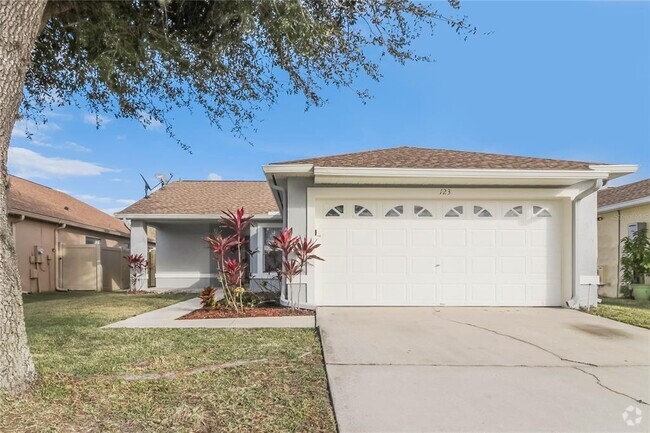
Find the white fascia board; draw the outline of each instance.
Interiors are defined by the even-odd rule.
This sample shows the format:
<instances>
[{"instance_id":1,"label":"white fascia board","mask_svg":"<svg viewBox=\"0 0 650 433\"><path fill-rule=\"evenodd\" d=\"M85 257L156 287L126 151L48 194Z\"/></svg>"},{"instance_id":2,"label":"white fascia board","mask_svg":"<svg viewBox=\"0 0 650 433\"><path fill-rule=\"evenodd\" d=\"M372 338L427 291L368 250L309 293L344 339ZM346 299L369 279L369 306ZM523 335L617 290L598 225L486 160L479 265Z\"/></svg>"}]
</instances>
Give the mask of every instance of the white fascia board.
<instances>
[{"instance_id":1,"label":"white fascia board","mask_svg":"<svg viewBox=\"0 0 650 433\"><path fill-rule=\"evenodd\" d=\"M625 175L634 173L638 170L639 166L631 164L625 165L589 165L590 169L596 172L602 172L608 174L608 179L614 179Z\"/></svg>"},{"instance_id":2,"label":"white fascia board","mask_svg":"<svg viewBox=\"0 0 650 433\"><path fill-rule=\"evenodd\" d=\"M119 219L140 220L212 220L219 219L226 216L223 214L115 214ZM281 216L279 212L274 212L272 213L252 215L253 220L266 220L281 219Z\"/></svg>"},{"instance_id":3,"label":"white fascia board","mask_svg":"<svg viewBox=\"0 0 650 433\"><path fill-rule=\"evenodd\" d=\"M637 206L641 206L643 205L650 204L650 196L646 196L648 197L644 197L632 200L627 201L599 207L597 211L600 214L618 210L621 210Z\"/></svg>"},{"instance_id":4,"label":"white fascia board","mask_svg":"<svg viewBox=\"0 0 650 433\"><path fill-rule=\"evenodd\" d=\"M275 164L271 165L266 165L262 167L265 174L270 175L295 176L303 176L312 174L314 168L313 164Z\"/></svg>"},{"instance_id":5,"label":"white fascia board","mask_svg":"<svg viewBox=\"0 0 650 433\"><path fill-rule=\"evenodd\" d=\"M346 178L357 184L363 178L369 183L395 183L414 184L418 183L437 184L461 184L544 185L570 185L584 180L601 179L607 179L610 173L604 171L582 170L522 170L500 169L414 169L392 168L351 168L329 167L314 167L315 183L319 184L328 183L344 183L343 179Z\"/></svg>"}]
</instances>

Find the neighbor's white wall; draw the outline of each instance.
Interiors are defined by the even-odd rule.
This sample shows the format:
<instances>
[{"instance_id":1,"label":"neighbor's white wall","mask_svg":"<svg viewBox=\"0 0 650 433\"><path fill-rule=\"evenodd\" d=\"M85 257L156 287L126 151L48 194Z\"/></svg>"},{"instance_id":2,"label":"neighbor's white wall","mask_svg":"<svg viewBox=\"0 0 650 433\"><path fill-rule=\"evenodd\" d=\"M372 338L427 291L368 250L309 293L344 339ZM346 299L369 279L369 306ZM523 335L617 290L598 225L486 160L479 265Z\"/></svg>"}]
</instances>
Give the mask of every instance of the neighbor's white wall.
<instances>
[{"instance_id":1,"label":"neighbor's white wall","mask_svg":"<svg viewBox=\"0 0 650 433\"><path fill-rule=\"evenodd\" d=\"M179 223L157 224L157 247L156 284L157 288L202 288L210 285L214 285L215 281L214 267L208 245L203 238L211 233L212 225L206 222Z\"/></svg>"}]
</instances>

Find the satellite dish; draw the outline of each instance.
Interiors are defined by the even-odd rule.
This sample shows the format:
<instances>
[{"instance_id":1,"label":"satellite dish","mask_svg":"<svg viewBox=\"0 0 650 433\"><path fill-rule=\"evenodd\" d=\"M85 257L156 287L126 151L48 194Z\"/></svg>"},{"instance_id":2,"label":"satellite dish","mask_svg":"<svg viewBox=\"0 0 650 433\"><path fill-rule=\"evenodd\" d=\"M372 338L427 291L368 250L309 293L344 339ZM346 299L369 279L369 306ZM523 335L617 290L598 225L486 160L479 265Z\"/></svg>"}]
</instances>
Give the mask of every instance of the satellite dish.
<instances>
[{"instance_id":1,"label":"satellite dish","mask_svg":"<svg viewBox=\"0 0 650 433\"><path fill-rule=\"evenodd\" d=\"M170 179L170 175L169 175L165 173L156 173L155 176L162 184L166 184Z\"/></svg>"}]
</instances>

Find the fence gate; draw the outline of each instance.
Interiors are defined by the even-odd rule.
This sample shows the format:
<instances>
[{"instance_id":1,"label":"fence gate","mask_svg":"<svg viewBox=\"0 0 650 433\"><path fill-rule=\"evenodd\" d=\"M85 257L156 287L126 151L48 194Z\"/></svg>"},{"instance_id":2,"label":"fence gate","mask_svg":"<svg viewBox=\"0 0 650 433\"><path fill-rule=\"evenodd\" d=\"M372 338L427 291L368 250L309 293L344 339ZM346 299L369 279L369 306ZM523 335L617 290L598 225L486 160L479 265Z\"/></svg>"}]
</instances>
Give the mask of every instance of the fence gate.
<instances>
[{"instance_id":1,"label":"fence gate","mask_svg":"<svg viewBox=\"0 0 650 433\"><path fill-rule=\"evenodd\" d=\"M129 285L128 265L124 257L129 251L118 247L106 247L98 244L90 245L74 245L60 244L61 256L61 267L60 271L61 287L66 290L95 290L93 291L127 289Z\"/></svg>"}]
</instances>

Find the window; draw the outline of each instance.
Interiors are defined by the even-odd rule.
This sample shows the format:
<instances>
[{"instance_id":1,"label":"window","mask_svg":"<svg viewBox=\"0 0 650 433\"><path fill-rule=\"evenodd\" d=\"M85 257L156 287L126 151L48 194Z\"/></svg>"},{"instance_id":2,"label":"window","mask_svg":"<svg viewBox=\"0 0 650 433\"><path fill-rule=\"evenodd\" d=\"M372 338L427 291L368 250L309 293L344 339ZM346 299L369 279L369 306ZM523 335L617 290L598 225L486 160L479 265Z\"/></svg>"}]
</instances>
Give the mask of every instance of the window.
<instances>
[{"instance_id":1,"label":"window","mask_svg":"<svg viewBox=\"0 0 650 433\"><path fill-rule=\"evenodd\" d=\"M506 212L504 216L507 217L518 217L522 215L523 213L523 207L520 205L512 208Z\"/></svg>"},{"instance_id":2,"label":"window","mask_svg":"<svg viewBox=\"0 0 650 433\"><path fill-rule=\"evenodd\" d=\"M264 227L262 230L263 247L262 268L263 272L273 274L277 272L277 270L281 268L282 255L281 251L275 251L271 249L269 245L271 242L274 236L278 235L282 229L278 227Z\"/></svg>"},{"instance_id":3,"label":"window","mask_svg":"<svg viewBox=\"0 0 650 433\"><path fill-rule=\"evenodd\" d=\"M341 216L344 212L344 205L339 205L330 209L325 215L327 217L336 217Z\"/></svg>"},{"instance_id":4,"label":"window","mask_svg":"<svg viewBox=\"0 0 650 433\"><path fill-rule=\"evenodd\" d=\"M475 216L480 217L492 217L492 214L486 209L481 206L474 205L473 209L474 213Z\"/></svg>"},{"instance_id":5,"label":"window","mask_svg":"<svg viewBox=\"0 0 650 433\"><path fill-rule=\"evenodd\" d=\"M367 208L361 205L355 205L354 207L354 211L357 216L364 217L372 217L373 215Z\"/></svg>"},{"instance_id":6,"label":"window","mask_svg":"<svg viewBox=\"0 0 650 433\"><path fill-rule=\"evenodd\" d=\"M88 245L93 245L100 244L101 240L99 238L88 236L86 236L85 240L85 244Z\"/></svg>"},{"instance_id":7,"label":"window","mask_svg":"<svg viewBox=\"0 0 650 433\"><path fill-rule=\"evenodd\" d=\"M414 214L418 217L432 217L432 215L430 211L422 206L416 205L414 207Z\"/></svg>"},{"instance_id":8,"label":"window","mask_svg":"<svg viewBox=\"0 0 650 433\"><path fill-rule=\"evenodd\" d=\"M390 209L385 215L387 217L398 217L403 215L403 209L404 209L403 205L399 205Z\"/></svg>"},{"instance_id":9,"label":"window","mask_svg":"<svg viewBox=\"0 0 650 433\"><path fill-rule=\"evenodd\" d=\"M533 215L536 217L550 217L552 216L548 210L540 206L533 206Z\"/></svg>"},{"instance_id":10,"label":"window","mask_svg":"<svg viewBox=\"0 0 650 433\"><path fill-rule=\"evenodd\" d=\"M463 206L457 206L447 211L447 213L443 216L448 217L460 217L463 213Z\"/></svg>"}]
</instances>

